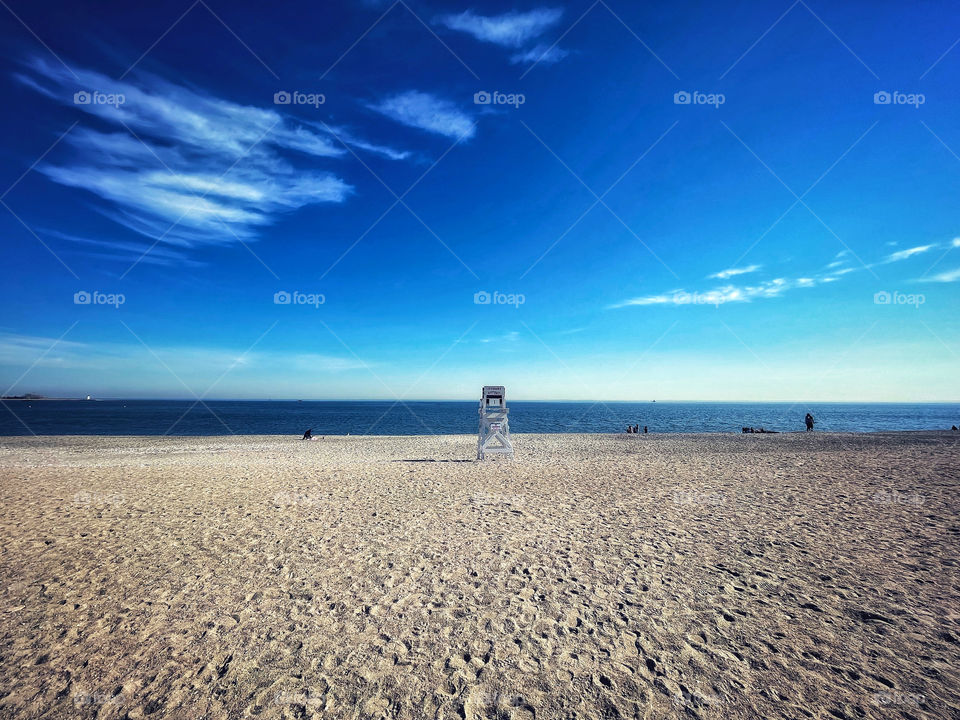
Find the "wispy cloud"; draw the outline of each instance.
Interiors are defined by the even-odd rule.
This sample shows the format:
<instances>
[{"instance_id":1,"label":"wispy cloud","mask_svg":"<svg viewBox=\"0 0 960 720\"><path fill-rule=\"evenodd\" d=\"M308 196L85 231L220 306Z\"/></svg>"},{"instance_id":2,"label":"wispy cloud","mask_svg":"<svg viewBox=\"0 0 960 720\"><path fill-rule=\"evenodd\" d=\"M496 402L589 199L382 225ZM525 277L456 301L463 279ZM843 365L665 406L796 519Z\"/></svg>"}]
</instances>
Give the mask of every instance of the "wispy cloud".
<instances>
[{"instance_id":1,"label":"wispy cloud","mask_svg":"<svg viewBox=\"0 0 960 720\"><path fill-rule=\"evenodd\" d=\"M503 335L479 339L481 343L511 343L517 341L521 334L517 331L512 331Z\"/></svg>"},{"instance_id":2,"label":"wispy cloud","mask_svg":"<svg viewBox=\"0 0 960 720\"><path fill-rule=\"evenodd\" d=\"M756 264L738 268L730 268L707 276L708 278L715 279L727 279L736 276L755 272L761 269L761 265Z\"/></svg>"},{"instance_id":3,"label":"wispy cloud","mask_svg":"<svg viewBox=\"0 0 960 720\"><path fill-rule=\"evenodd\" d=\"M467 33L481 41L497 44L506 47L518 48L540 35L562 17L563 11L557 8L541 8L523 12L514 12L493 16L476 15L471 9L458 14L441 16L438 21L450 29Z\"/></svg>"},{"instance_id":4,"label":"wispy cloud","mask_svg":"<svg viewBox=\"0 0 960 720\"><path fill-rule=\"evenodd\" d=\"M514 64L537 63L541 63L551 64L560 61L570 53L555 45L551 47L543 44L539 44L530 49L513 54L510 58L510 62Z\"/></svg>"},{"instance_id":5,"label":"wispy cloud","mask_svg":"<svg viewBox=\"0 0 960 720\"><path fill-rule=\"evenodd\" d=\"M907 259L916 255L924 253L936 247L936 244L928 244L907 249L889 254L881 263L888 263L901 261Z\"/></svg>"},{"instance_id":6,"label":"wispy cloud","mask_svg":"<svg viewBox=\"0 0 960 720\"><path fill-rule=\"evenodd\" d=\"M26 62L26 72L14 75L20 82L52 99L87 113L112 130L77 128L65 140L76 150L71 162L59 165L45 164L38 168L55 182L93 192L109 203L102 212L140 234L174 244L220 243L255 237L258 227L270 224L278 214L311 204L344 202L353 187L331 172L315 169L318 161L341 157L348 152L317 124L298 122L276 110L241 105L143 73L136 82L116 81L96 71L62 67L36 57ZM123 103L75 103L74 94L81 91L123 96ZM406 157L403 153L362 141L353 141L358 148L396 158ZM291 153L307 166L298 168L286 157Z\"/></svg>"},{"instance_id":7,"label":"wispy cloud","mask_svg":"<svg viewBox=\"0 0 960 720\"><path fill-rule=\"evenodd\" d=\"M81 254L100 260L113 260L129 265L134 262L142 262L151 265L185 267L202 267L204 263L194 260L183 249L166 246L155 246L151 243L143 242L98 239L79 236L52 230L42 230L41 233L74 243L84 249L78 250Z\"/></svg>"},{"instance_id":8,"label":"wispy cloud","mask_svg":"<svg viewBox=\"0 0 960 720\"><path fill-rule=\"evenodd\" d=\"M777 278L753 285L741 286L727 285L700 292L690 292L680 289L670 291L666 293L632 298L610 306L609 309L614 309L633 306L671 305L717 305L734 302L749 302L755 299L777 297L791 289L812 287L818 283L812 278L797 278L793 279Z\"/></svg>"},{"instance_id":9,"label":"wispy cloud","mask_svg":"<svg viewBox=\"0 0 960 720\"><path fill-rule=\"evenodd\" d=\"M437 97L429 93L412 90L385 98L378 103L369 105L370 108L402 124L455 139L459 138L468 139L475 135L474 120L451 102Z\"/></svg>"},{"instance_id":10,"label":"wispy cloud","mask_svg":"<svg viewBox=\"0 0 960 720\"><path fill-rule=\"evenodd\" d=\"M746 285L736 285L730 284L701 291L688 291L684 289L675 289L665 293L635 297L610 305L608 310L632 306L683 305L717 305L734 302L749 302L755 299L775 298L790 290L813 287L838 281L847 275L878 266L902 261L935 249L947 249L960 246L960 237L948 243L936 243L914 247L889 254L879 261L860 267L841 267L849 253L845 251L838 254L835 260L825 265L826 272L807 277L777 278ZM732 268L711 274L708 278L722 280L760 270L761 265L751 265L739 268ZM925 282L952 282L960 280L960 269L921 279Z\"/></svg>"},{"instance_id":11,"label":"wispy cloud","mask_svg":"<svg viewBox=\"0 0 960 720\"><path fill-rule=\"evenodd\" d=\"M940 273L929 277L925 277L920 279L921 282L934 282L947 283L960 281L960 268L957 269Z\"/></svg>"}]
</instances>

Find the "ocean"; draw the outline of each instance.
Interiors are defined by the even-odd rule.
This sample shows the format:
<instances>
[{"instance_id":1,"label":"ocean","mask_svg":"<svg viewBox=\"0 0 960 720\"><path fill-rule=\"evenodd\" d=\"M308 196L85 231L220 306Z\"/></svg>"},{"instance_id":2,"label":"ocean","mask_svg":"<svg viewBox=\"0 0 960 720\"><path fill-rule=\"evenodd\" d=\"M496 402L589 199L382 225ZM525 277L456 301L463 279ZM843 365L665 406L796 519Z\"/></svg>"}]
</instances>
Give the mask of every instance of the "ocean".
<instances>
[{"instance_id":1,"label":"ocean","mask_svg":"<svg viewBox=\"0 0 960 720\"><path fill-rule=\"evenodd\" d=\"M310 427L315 435L384 435L469 434L477 432L479 402L387 401L209 401L173 400L13 401L0 401L0 435L220 435L241 434L300 435ZM832 432L864 432L888 430L943 430L960 424L960 404L639 402L509 402L511 433L623 433L628 424L647 426L652 433L740 432L743 425L781 432L804 430L803 416L810 411L816 419L816 430Z\"/></svg>"}]
</instances>

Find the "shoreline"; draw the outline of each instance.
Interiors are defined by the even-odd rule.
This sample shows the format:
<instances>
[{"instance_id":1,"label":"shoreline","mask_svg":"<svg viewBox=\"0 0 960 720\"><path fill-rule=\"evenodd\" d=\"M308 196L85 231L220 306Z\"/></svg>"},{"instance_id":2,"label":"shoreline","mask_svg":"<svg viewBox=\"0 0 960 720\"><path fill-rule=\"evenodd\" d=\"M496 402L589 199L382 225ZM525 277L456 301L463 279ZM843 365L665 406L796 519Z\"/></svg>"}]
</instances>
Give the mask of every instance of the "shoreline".
<instances>
[{"instance_id":1,"label":"shoreline","mask_svg":"<svg viewBox=\"0 0 960 720\"><path fill-rule=\"evenodd\" d=\"M692 432L653 431L635 434L623 432L565 432L533 433L511 432L511 438L538 437L579 437L612 438L622 437L630 439L647 437L700 438L780 435L778 436L837 437L923 435L956 437L960 442L960 433L947 429L892 430L841 431L819 430L808 432L801 430L792 430L746 433L734 431ZM0 435L0 443L24 438L39 439L55 438L110 439L221 439L225 438L280 439L303 441L300 435L288 433L282 434L245 434L241 433L205 435L151 434L146 435L90 434L54 433L48 434L37 433L18 435ZM339 439L384 438L476 438L478 434L474 433L411 434L388 435L384 434L327 434L315 433L313 441L317 441L321 438Z\"/></svg>"}]
</instances>

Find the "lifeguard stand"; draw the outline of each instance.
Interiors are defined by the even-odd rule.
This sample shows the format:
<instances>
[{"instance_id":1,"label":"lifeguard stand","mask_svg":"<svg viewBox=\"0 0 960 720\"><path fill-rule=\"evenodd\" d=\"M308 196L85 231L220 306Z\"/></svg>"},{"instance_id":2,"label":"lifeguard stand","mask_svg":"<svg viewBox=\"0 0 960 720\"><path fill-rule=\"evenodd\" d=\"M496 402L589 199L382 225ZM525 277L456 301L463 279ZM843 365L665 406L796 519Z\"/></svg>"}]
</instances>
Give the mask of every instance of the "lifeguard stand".
<instances>
[{"instance_id":1,"label":"lifeguard stand","mask_svg":"<svg viewBox=\"0 0 960 720\"><path fill-rule=\"evenodd\" d=\"M484 386L480 403L479 414L478 460L486 459L487 454L501 454L513 459L514 451L509 436L508 411L505 401L505 388L501 386Z\"/></svg>"}]
</instances>

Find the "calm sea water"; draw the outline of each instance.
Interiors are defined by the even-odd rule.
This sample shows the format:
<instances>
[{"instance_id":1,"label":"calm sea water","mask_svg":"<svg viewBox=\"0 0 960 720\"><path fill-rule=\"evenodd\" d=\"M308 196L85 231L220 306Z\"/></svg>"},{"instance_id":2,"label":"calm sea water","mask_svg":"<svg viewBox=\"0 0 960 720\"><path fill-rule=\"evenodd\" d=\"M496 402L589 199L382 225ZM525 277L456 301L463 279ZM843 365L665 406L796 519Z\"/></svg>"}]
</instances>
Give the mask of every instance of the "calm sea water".
<instances>
[{"instance_id":1,"label":"calm sea water","mask_svg":"<svg viewBox=\"0 0 960 720\"><path fill-rule=\"evenodd\" d=\"M205 435L260 434L297 435L312 427L314 434L391 435L476 433L478 402L304 401L205 401L205 405L187 401L142 400L100 401L47 401L2 401L0 409L0 435L76 435ZM782 431L803 431L803 416L810 411L816 419L818 431L857 431L947 429L960 423L960 404L698 403L643 402L639 403L515 402L509 404L511 432L525 433L596 433L623 432L628 424L648 425L650 432L739 432L744 425Z\"/></svg>"}]
</instances>

